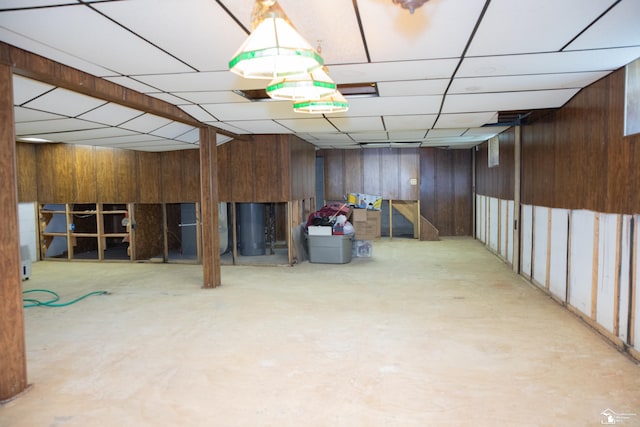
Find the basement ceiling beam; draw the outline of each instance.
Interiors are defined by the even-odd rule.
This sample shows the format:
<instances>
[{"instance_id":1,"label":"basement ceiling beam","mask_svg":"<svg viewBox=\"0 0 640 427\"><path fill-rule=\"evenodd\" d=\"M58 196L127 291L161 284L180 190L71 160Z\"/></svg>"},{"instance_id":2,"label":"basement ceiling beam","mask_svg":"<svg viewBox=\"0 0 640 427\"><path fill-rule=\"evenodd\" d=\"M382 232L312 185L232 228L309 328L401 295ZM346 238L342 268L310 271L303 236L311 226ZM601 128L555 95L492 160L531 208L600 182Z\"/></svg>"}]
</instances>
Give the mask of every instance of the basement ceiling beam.
<instances>
[{"instance_id":1,"label":"basement ceiling beam","mask_svg":"<svg viewBox=\"0 0 640 427\"><path fill-rule=\"evenodd\" d=\"M115 103L199 128L208 127L213 129L218 133L236 139L250 139L246 136L240 135L202 123L174 105L95 76L3 42L0 42L0 63L11 66L15 74L36 80L92 97Z\"/></svg>"}]
</instances>

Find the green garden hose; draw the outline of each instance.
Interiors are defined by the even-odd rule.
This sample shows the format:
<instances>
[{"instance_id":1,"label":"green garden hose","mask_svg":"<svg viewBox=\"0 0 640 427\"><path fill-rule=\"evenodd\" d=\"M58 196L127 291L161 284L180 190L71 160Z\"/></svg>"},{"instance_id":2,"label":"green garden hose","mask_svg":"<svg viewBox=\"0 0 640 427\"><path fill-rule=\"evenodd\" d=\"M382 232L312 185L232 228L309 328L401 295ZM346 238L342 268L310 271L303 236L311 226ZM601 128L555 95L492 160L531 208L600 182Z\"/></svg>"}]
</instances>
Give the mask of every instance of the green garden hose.
<instances>
[{"instance_id":1,"label":"green garden hose","mask_svg":"<svg viewBox=\"0 0 640 427\"><path fill-rule=\"evenodd\" d=\"M62 307L71 305L83 299L93 295L105 295L109 293L106 291L96 291L88 293L71 301L63 303L58 303L60 296L55 292L50 290L42 289L23 290L23 295L29 293L44 293L49 294L53 297L46 301L42 301L37 299L31 298L23 298L23 307L27 308L36 306L57 307Z\"/></svg>"}]
</instances>

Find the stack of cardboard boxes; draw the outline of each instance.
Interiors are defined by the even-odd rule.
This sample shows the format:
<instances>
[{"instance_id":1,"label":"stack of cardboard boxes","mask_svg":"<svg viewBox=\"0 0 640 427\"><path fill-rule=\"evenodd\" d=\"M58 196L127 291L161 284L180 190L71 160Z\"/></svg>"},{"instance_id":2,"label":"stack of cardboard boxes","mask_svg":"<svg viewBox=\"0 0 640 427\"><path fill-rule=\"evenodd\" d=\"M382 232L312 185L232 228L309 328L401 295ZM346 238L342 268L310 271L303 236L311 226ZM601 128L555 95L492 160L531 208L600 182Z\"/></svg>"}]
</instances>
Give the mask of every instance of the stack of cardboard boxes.
<instances>
[{"instance_id":1,"label":"stack of cardboard boxes","mask_svg":"<svg viewBox=\"0 0 640 427\"><path fill-rule=\"evenodd\" d=\"M351 219L353 225L355 230L355 238L353 248L352 257L372 257L373 241L381 236L381 210L359 209L353 209Z\"/></svg>"}]
</instances>

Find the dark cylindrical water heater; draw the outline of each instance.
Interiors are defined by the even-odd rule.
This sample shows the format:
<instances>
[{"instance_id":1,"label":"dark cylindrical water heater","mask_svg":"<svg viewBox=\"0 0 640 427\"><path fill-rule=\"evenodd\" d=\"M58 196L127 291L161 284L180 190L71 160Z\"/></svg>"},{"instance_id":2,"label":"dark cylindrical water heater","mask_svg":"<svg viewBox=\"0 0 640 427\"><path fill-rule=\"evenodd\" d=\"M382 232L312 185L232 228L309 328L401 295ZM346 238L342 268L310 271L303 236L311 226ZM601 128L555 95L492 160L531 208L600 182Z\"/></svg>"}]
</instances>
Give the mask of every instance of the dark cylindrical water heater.
<instances>
[{"instance_id":1,"label":"dark cylindrical water heater","mask_svg":"<svg viewBox=\"0 0 640 427\"><path fill-rule=\"evenodd\" d=\"M238 203L237 208L238 246L240 255L247 256L252 256L265 255L266 251L265 236L265 214L264 205L260 203Z\"/></svg>"}]
</instances>

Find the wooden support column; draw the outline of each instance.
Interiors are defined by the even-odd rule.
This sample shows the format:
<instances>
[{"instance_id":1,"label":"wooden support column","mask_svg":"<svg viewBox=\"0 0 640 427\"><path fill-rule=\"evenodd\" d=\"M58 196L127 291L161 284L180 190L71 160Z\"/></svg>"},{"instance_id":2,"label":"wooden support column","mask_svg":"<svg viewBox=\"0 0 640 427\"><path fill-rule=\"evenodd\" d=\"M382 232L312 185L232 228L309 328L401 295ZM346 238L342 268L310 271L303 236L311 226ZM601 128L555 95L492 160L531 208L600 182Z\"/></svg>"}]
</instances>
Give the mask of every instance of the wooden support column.
<instances>
[{"instance_id":1,"label":"wooden support column","mask_svg":"<svg viewBox=\"0 0 640 427\"><path fill-rule=\"evenodd\" d=\"M213 128L203 127L200 131L200 166L201 188L202 244L203 284L203 288L213 288L221 285L219 237L218 200L218 180L217 176L218 170L217 159L216 133Z\"/></svg>"},{"instance_id":2,"label":"wooden support column","mask_svg":"<svg viewBox=\"0 0 640 427\"><path fill-rule=\"evenodd\" d=\"M27 388L26 357L23 304L22 297L20 250L18 220L18 204L16 166L16 150L13 105L12 71L10 66L2 64L0 68L0 219L0 271L0 402L13 398Z\"/></svg>"}]
</instances>

